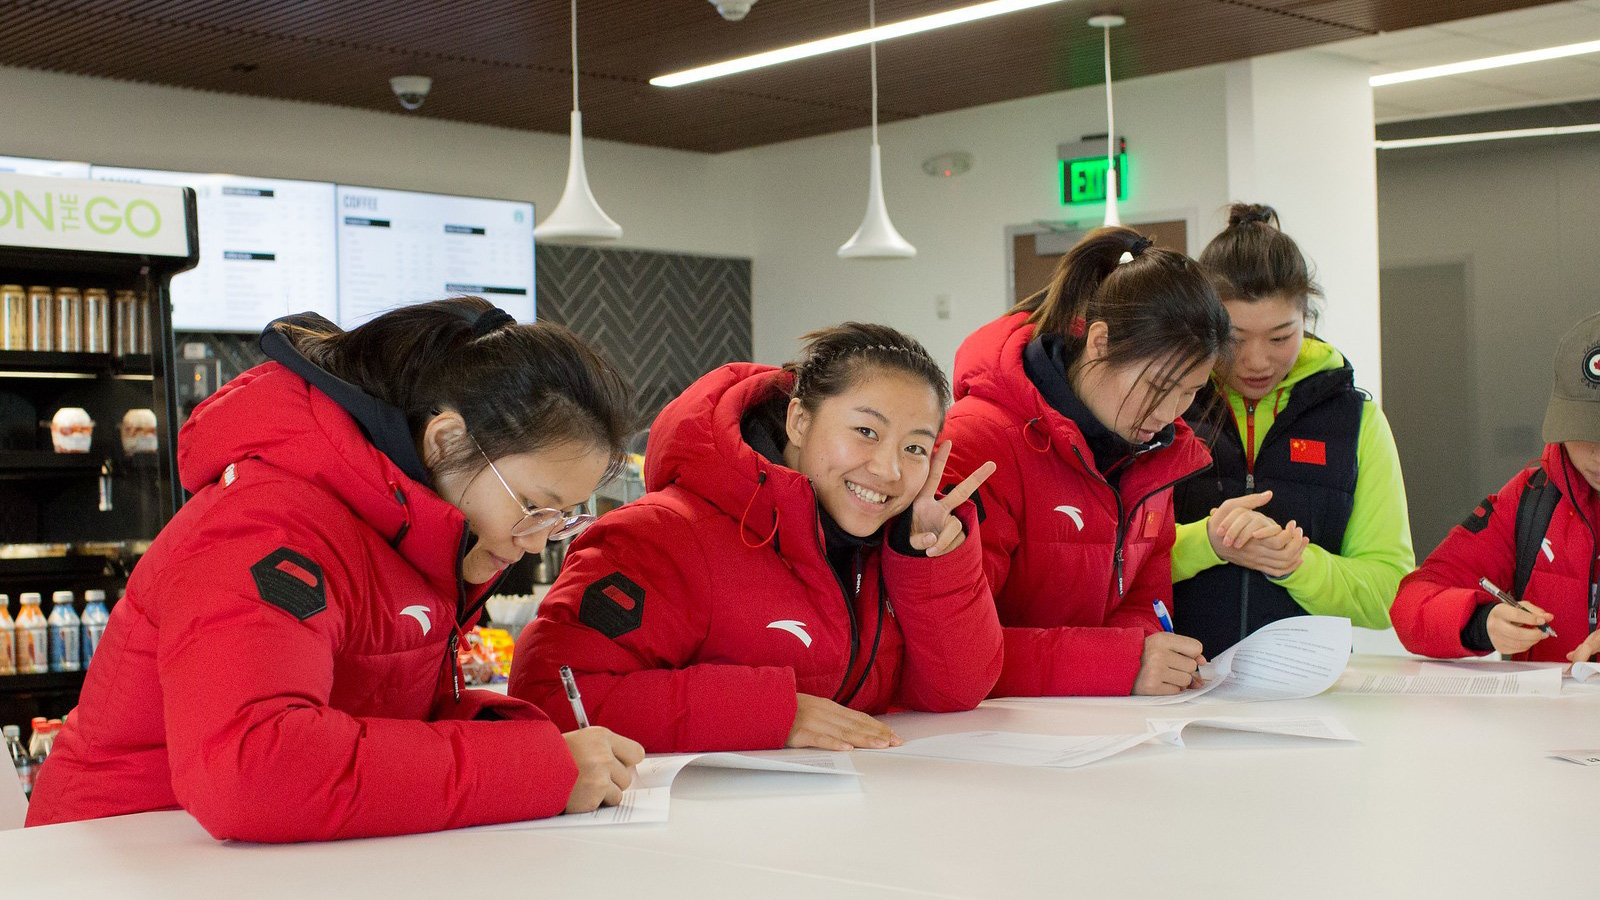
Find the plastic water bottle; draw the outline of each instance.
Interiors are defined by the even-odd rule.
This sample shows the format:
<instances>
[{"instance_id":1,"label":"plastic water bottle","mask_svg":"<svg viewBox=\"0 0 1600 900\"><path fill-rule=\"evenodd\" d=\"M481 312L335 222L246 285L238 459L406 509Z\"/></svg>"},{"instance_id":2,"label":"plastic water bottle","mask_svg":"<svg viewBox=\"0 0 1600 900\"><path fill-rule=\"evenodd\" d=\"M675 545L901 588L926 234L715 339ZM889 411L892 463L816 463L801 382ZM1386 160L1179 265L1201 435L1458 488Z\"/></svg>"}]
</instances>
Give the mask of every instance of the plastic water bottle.
<instances>
[{"instance_id":1,"label":"plastic water bottle","mask_svg":"<svg viewBox=\"0 0 1600 900\"><path fill-rule=\"evenodd\" d=\"M31 794L33 783L33 761L21 743L19 726L7 725L0 729L10 761L17 773L25 794Z\"/></svg>"},{"instance_id":2,"label":"plastic water bottle","mask_svg":"<svg viewBox=\"0 0 1600 900\"><path fill-rule=\"evenodd\" d=\"M15 621L15 646L16 670L18 674L33 674L49 672L48 633L48 623L42 612L41 606L42 598L38 592L25 592L20 597L21 607Z\"/></svg>"},{"instance_id":3,"label":"plastic water bottle","mask_svg":"<svg viewBox=\"0 0 1600 900\"><path fill-rule=\"evenodd\" d=\"M75 672L81 670L80 639L81 622L74 608L74 597L71 591L57 591L52 594L53 609L47 622L49 630L49 656L50 670L58 672Z\"/></svg>"},{"instance_id":4,"label":"plastic water bottle","mask_svg":"<svg viewBox=\"0 0 1600 900\"><path fill-rule=\"evenodd\" d=\"M16 674L15 639L15 624L8 612L9 598L7 594L0 594L0 676Z\"/></svg>"},{"instance_id":5,"label":"plastic water bottle","mask_svg":"<svg viewBox=\"0 0 1600 900\"><path fill-rule=\"evenodd\" d=\"M85 591L85 608L81 616L82 628L82 640L81 647L83 666L88 666L100 641L108 619L108 612L105 606L105 592L98 590Z\"/></svg>"}]
</instances>

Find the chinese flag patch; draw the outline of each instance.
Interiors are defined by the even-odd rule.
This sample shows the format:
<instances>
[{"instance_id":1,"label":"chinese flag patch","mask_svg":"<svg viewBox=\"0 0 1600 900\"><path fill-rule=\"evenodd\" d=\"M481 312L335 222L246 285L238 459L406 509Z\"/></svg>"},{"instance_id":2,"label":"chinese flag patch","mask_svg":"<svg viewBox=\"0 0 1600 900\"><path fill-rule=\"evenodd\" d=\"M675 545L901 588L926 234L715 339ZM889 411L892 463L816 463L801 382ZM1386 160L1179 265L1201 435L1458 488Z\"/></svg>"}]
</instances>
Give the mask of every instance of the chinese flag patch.
<instances>
[{"instance_id":1,"label":"chinese flag patch","mask_svg":"<svg viewBox=\"0 0 1600 900\"><path fill-rule=\"evenodd\" d=\"M1142 530L1142 537L1148 539L1155 538L1160 532L1162 521L1161 517L1156 510L1150 509L1145 512Z\"/></svg>"},{"instance_id":2,"label":"chinese flag patch","mask_svg":"<svg viewBox=\"0 0 1600 900\"><path fill-rule=\"evenodd\" d=\"M1290 458L1291 462L1326 465L1326 442L1299 438L1293 438L1290 442Z\"/></svg>"}]
</instances>

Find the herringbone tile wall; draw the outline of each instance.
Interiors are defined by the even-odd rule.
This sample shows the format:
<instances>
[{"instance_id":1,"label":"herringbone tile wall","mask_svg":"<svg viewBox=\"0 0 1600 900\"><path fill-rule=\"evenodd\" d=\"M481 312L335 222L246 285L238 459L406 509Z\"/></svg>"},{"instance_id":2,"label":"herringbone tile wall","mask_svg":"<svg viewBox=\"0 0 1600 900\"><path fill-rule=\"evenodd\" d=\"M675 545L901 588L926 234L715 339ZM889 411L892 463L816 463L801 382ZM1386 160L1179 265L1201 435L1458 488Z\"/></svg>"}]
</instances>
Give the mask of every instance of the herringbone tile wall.
<instances>
[{"instance_id":1,"label":"herringbone tile wall","mask_svg":"<svg viewBox=\"0 0 1600 900\"><path fill-rule=\"evenodd\" d=\"M751 260L620 250L540 245L536 247L537 316L564 324L598 347L635 389L641 427L648 425L663 406L704 373L727 362L750 360L752 353Z\"/></svg>"}]
</instances>

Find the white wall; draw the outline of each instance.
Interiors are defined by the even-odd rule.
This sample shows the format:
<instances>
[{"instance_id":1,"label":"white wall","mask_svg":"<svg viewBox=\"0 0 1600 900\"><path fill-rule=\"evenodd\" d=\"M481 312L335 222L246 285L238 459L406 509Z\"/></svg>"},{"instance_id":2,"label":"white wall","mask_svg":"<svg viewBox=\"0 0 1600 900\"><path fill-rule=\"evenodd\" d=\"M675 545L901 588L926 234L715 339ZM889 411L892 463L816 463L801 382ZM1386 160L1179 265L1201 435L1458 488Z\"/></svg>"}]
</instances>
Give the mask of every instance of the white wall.
<instances>
[{"instance_id":1,"label":"white wall","mask_svg":"<svg viewBox=\"0 0 1600 900\"><path fill-rule=\"evenodd\" d=\"M948 367L962 338L1007 308L1006 227L1036 220L1100 219L1104 207L1064 207L1057 201L1057 144L1105 130L1104 93L1099 86L887 124L880 128L886 203L895 226L919 251L914 260L844 261L834 254L858 227L865 207L870 138L866 129L731 153L749 166L754 205L755 357L777 363L794 355L798 334L851 317L880 321L914 334ZM1213 67L1116 83L1117 130L1129 140L1130 196L1118 206L1124 222L1214 215L1226 201L1223 69ZM921 160L956 149L974 155L972 171L950 180L923 174ZM952 316L944 321L935 316L935 298L942 293L951 297ZM1210 234L1191 230L1191 243Z\"/></svg>"},{"instance_id":2,"label":"white wall","mask_svg":"<svg viewBox=\"0 0 1600 900\"><path fill-rule=\"evenodd\" d=\"M1310 50L1242 60L1227 66L1227 189L1231 200L1266 203L1277 208L1285 230L1313 262L1327 299L1316 331L1340 349L1356 369L1357 383L1377 396L1381 386L1381 349L1378 308L1377 190L1369 64ZM1221 217L1208 224L1213 232L1225 223Z\"/></svg>"},{"instance_id":3,"label":"white wall","mask_svg":"<svg viewBox=\"0 0 1600 900\"><path fill-rule=\"evenodd\" d=\"M568 149L567 137L437 120L395 112L391 114L0 67L0 155L76 160L113 165L301 179L531 201L541 217L555 207L565 180ZM729 172L738 170L737 159L590 140L586 146L586 165L598 201L626 230L618 246L718 255L750 256L749 211L742 185L729 190Z\"/></svg>"}]
</instances>

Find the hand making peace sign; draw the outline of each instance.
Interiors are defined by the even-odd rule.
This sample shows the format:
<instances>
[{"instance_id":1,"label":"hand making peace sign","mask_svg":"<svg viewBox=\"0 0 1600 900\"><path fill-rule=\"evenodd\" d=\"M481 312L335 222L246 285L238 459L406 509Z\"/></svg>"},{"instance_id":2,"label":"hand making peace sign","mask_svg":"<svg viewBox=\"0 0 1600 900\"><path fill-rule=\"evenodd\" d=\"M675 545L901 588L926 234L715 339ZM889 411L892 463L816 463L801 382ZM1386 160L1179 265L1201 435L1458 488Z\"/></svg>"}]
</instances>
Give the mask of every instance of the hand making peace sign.
<instances>
[{"instance_id":1,"label":"hand making peace sign","mask_svg":"<svg viewBox=\"0 0 1600 900\"><path fill-rule=\"evenodd\" d=\"M950 513L970 497L997 468L994 462L986 462L942 498L935 496L943 476L952 447L951 441L944 441L937 447L932 459L927 480L910 508L912 516L910 544L916 549L924 551L929 558L953 551L963 543L966 535L959 519Z\"/></svg>"}]
</instances>

